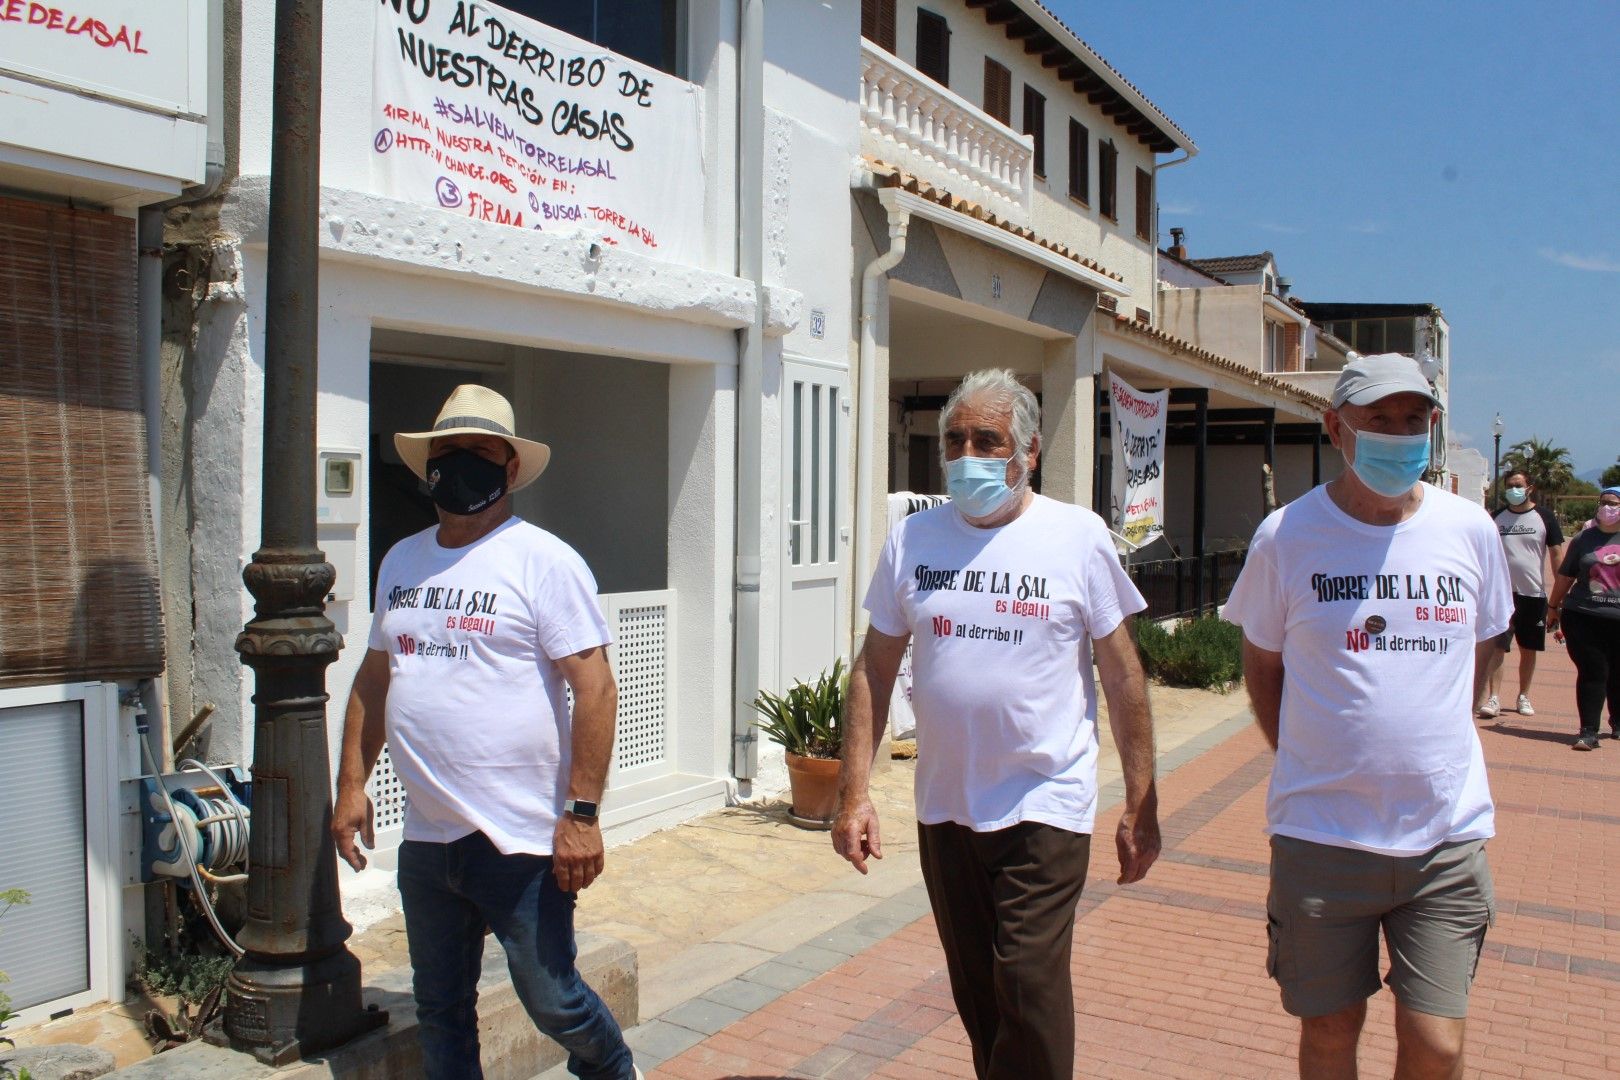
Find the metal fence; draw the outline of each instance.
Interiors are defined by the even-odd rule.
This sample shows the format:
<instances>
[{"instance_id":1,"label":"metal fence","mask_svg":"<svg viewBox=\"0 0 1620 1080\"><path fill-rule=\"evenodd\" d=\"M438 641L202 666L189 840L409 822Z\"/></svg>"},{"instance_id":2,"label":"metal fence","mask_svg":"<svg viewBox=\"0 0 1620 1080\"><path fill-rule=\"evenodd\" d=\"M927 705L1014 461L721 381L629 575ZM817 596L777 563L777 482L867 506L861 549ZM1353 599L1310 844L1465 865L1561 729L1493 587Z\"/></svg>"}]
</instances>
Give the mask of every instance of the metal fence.
<instances>
[{"instance_id":1,"label":"metal fence","mask_svg":"<svg viewBox=\"0 0 1620 1080\"><path fill-rule=\"evenodd\" d=\"M1202 612L1212 613L1229 595L1246 556L1246 549L1206 553L1201 560L1191 557L1174 558L1127 565L1127 573L1148 603L1145 615L1156 620L1196 615ZM1202 597L1197 586L1202 581Z\"/></svg>"}]
</instances>

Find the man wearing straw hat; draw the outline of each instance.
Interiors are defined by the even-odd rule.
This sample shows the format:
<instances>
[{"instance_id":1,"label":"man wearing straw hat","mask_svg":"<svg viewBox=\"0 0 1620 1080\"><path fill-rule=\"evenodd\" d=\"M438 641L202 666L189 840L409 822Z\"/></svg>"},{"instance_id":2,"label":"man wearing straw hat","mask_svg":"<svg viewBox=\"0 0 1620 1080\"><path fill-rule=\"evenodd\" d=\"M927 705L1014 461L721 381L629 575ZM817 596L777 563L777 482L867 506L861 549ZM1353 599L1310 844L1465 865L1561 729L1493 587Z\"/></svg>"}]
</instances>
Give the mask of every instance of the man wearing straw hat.
<instances>
[{"instance_id":1,"label":"man wearing straw hat","mask_svg":"<svg viewBox=\"0 0 1620 1080\"><path fill-rule=\"evenodd\" d=\"M596 582L580 556L559 538L512 515L510 495L536 480L551 457L548 446L515 436L512 407L500 394L479 385L462 385L451 394L430 431L395 434L395 446L406 465L427 484L440 523L395 544L380 566L369 645L348 702L332 827L339 854L358 871L366 865L355 834L370 842L370 809L364 786L386 740L409 801L398 866L426 1078L481 1078L475 993L486 926L504 946L515 989L538 1028L568 1049L570 1072L594 1080L640 1077L616 1021L576 970L573 919L575 896L602 872L605 852L597 818L616 726L616 686L604 652L611 635L596 603ZM573 691L572 720L565 694Z\"/></svg>"}]
</instances>

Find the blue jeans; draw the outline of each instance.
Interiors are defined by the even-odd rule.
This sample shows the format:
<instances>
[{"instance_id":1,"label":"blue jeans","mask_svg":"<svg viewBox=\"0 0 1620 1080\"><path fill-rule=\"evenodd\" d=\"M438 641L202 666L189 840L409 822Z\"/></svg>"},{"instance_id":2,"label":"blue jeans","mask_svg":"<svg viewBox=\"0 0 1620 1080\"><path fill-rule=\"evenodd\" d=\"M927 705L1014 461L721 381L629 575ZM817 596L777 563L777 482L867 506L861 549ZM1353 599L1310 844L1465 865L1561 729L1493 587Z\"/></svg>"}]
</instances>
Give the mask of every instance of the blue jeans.
<instances>
[{"instance_id":1,"label":"blue jeans","mask_svg":"<svg viewBox=\"0 0 1620 1080\"><path fill-rule=\"evenodd\" d=\"M403 902L425 1075L428 1080L482 1080L476 1008L485 927L491 929L504 947L515 990L538 1029L569 1051L568 1070L584 1080L629 1080L633 1075L632 1055L606 1005L578 974L573 923L575 896L558 888L548 856L501 854L483 833L474 833L447 844L405 840L400 849L398 879Z\"/></svg>"}]
</instances>

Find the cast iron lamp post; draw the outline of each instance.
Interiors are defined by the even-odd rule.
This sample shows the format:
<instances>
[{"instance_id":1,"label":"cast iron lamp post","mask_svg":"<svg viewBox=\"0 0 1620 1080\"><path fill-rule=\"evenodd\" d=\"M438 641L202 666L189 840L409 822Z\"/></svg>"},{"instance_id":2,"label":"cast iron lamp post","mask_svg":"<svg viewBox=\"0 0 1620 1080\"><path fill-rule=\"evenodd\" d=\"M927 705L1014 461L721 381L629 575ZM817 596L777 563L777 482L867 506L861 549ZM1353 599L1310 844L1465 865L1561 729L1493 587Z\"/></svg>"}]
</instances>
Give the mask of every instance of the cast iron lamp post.
<instances>
[{"instance_id":1,"label":"cast iron lamp post","mask_svg":"<svg viewBox=\"0 0 1620 1080\"><path fill-rule=\"evenodd\" d=\"M1499 412L1495 414L1491 427L1494 439L1491 508L1493 513L1500 501L1500 445L1505 425Z\"/></svg>"},{"instance_id":2,"label":"cast iron lamp post","mask_svg":"<svg viewBox=\"0 0 1620 1080\"><path fill-rule=\"evenodd\" d=\"M277 1066L342 1043L386 1020L386 1014L362 1007L359 960L344 945L352 930L341 915L335 849L329 830L331 812L325 674L342 641L323 609L336 573L315 545L315 447L321 23L321 0L277 0L265 324L265 370L261 545L243 574L256 611L235 643L243 662L254 670L253 822L247 890L248 920L237 941L245 952L229 979L223 1028L231 1046Z\"/></svg>"}]
</instances>

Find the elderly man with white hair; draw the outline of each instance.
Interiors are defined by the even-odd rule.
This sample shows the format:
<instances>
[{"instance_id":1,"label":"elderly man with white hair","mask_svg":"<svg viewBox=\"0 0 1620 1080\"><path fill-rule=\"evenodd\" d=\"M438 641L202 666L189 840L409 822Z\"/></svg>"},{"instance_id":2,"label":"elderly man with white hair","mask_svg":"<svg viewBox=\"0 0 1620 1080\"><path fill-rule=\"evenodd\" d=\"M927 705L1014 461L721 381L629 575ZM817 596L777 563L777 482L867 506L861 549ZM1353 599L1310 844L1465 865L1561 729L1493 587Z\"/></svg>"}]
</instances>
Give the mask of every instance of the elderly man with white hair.
<instances>
[{"instance_id":1,"label":"elderly man with white hair","mask_svg":"<svg viewBox=\"0 0 1620 1080\"><path fill-rule=\"evenodd\" d=\"M1086 876L1097 798L1096 664L1124 771L1126 802L1116 835L1122 884L1141 880L1159 853L1152 728L1143 673L1127 621L1146 604L1124 573L1103 522L1091 511L1035 494L1029 484L1039 456L1039 404L1009 370L986 370L969 375L951 395L941 415L941 441L950 503L909 516L888 537L865 600L871 625L850 676L839 812L833 830L834 848L861 872L882 853L879 819L867 792L873 752L886 723L889 694L908 640L912 642L918 749L916 801L921 862L957 1005L980 1078L1042 1080L1073 1075L1074 1011L1069 962L1076 905Z\"/></svg>"}]
</instances>

